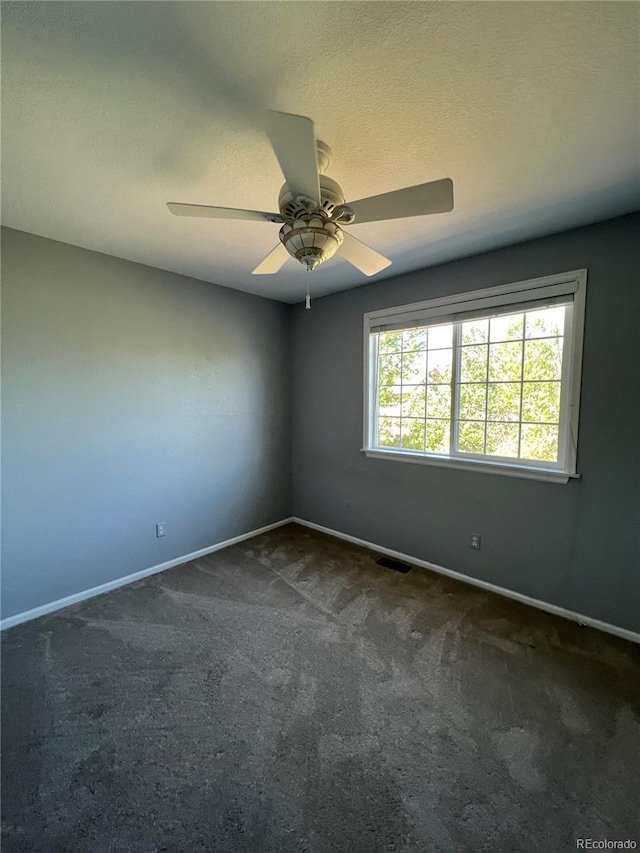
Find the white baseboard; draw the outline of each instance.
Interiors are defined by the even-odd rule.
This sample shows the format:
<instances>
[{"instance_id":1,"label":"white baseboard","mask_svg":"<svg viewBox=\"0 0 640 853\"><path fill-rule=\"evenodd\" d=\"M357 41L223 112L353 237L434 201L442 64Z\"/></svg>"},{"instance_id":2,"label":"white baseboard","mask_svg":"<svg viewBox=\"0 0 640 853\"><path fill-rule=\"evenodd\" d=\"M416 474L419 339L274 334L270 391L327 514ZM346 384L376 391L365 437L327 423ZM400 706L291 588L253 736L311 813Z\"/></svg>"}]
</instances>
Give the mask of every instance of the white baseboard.
<instances>
[{"instance_id":1,"label":"white baseboard","mask_svg":"<svg viewBox=\"0 0 640 853\"><path fill-rule=\"evenodd\" d=\"M169 569L251 538L291 522L298 524L443 575L520 602L539 609L636 643L640 643L640 634L566 609L472 577L350 535L297 517L289 517L269 525L248 532L208 547L123 577L6 618L0 621L0 630L4 630L134 582Z\"/></svg>"},{"instance_id":2,"label":"white baseboard","mask_svg":"<svg viewBox=\"0 0 640 853\"><path fill-rule=\"evenodd\" d=\"M107 592L196 559L284 525L293 521L291 517L248 532L208 547L117 579L66 597L17 614L0 621L0 630L4 630L82 601Z\"/></svg>"},{"instance_id":3,"label":"white baseboard","mask_svg":"<svg viewBox=\"0 0 640 853\"><path fill-rule=\"evenodd\" d=\"M441 574L542 610L619 637L635 643L640 643L640 634L563 608L519 593L460 573L446 568L378 545L297 517L293 517L293 522L380 553L387 555L419 567Z\"/></svg>"}]
</instances>

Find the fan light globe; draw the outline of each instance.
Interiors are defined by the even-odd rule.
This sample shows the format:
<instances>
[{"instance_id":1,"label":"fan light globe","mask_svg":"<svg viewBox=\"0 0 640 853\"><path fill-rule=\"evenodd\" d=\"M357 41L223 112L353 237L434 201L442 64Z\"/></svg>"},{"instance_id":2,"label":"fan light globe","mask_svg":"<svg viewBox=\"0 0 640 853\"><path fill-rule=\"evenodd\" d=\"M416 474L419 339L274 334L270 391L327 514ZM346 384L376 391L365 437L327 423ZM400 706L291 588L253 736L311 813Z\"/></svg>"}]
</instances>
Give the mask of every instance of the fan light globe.
<instances>
[{"instance_id":1,"label":"fan light globe","mask_svg":"<svg viewBox=\"0 0 640 853\"><path fill-rule=\"evenodd\" d=\"M299 216L283 225L279 234L281 241L291 256L305 265L308 269L312 270L333 256L338 250L343 242L344 236L338 225L319 213L312 213Z\"/></svg>"}]
</instances>

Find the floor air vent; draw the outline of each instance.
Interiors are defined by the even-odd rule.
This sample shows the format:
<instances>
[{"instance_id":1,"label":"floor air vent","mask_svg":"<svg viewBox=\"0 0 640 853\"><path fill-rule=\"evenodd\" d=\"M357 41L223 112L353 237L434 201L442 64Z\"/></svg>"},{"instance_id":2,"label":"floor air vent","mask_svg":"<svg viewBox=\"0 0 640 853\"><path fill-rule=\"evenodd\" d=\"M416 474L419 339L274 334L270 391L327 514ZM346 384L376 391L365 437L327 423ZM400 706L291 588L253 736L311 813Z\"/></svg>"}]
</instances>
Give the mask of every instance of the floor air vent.
<instances>
[{"instance_id":1,"label":"floor air vent","mask_svg":"<svg viewBox=\"0 0 640 853\"><path fill-rule=\"evenodd\" d=\"M377 564L401 573L409 573L411 566L403 562L388 557L382 556L376 562Z\"/></svg>"}]
</instances>

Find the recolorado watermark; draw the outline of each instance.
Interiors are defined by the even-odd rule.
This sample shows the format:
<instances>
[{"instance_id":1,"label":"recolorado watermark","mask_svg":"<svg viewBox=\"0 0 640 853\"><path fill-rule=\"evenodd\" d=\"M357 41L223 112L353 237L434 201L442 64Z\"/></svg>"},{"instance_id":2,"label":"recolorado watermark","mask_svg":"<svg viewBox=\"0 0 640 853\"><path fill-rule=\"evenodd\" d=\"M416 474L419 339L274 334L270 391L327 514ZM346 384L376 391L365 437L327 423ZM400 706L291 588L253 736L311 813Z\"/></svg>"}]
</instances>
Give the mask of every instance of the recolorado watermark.
<instances>
[{"instance_id":1,"label":"recolorado watermark","mask_svg":"<svg viewBox=\"0 0 640 853\"><path fill-rule=\"evenodd\" d=\"M603 849L607 850L612 849L637 849L637 842L632 839L620 840L581 838L576 838L576 849L590 850Z\"/></svg>"}]
</instances>

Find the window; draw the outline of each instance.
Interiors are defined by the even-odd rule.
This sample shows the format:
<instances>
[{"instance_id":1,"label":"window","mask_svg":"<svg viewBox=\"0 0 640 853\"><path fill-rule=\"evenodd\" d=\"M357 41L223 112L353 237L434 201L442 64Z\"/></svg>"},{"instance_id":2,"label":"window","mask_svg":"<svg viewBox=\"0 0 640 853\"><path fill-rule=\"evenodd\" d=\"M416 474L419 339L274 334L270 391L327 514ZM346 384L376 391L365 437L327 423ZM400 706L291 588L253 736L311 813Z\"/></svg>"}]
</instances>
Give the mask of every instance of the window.
<instances>
[{"instance_id":1,"label":"window","mask_svg":"<svg viewBox=\"0 0 640 853\"><path fill-rule=\"evenodd\" d=\"M575 473L586 271L583 270L365 314L365 451L368 455L566 482Z\"/></svg>"}]
</instances>

